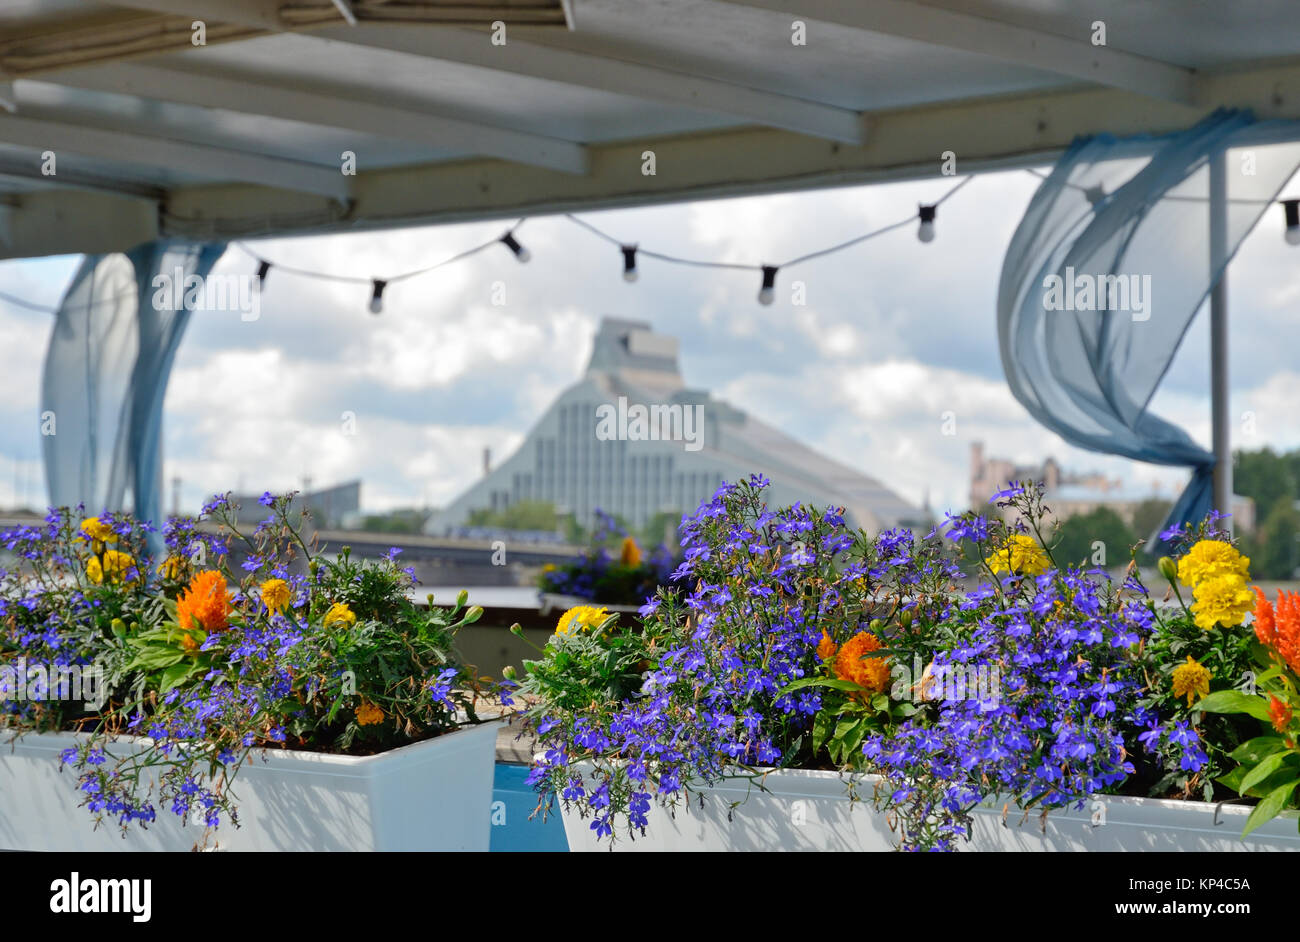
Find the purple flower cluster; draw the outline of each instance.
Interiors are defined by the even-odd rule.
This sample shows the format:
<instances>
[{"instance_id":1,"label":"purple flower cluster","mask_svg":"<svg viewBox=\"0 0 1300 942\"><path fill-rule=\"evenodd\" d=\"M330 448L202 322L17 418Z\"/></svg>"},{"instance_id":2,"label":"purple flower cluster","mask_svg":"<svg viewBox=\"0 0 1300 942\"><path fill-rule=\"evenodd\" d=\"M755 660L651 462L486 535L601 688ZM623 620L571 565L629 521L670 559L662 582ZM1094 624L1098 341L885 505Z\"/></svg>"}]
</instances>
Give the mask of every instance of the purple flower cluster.
<instances>
[{"instance_id":1,"label":"purple flower cluster","mask_svg":"<svg viewBox=\"0 0 1300 942\"><path fill-rule=\"evenodd\" d=\"M876 802L900 819L905 848L951 850L969 831L972 808L991 797L1042 810L1078 804L1095 792L1112 791L1135 773L1131 750L1143 746L1196 772L1207 760L1195 730L1185 723L1162 723L1142 702L1146 689L1138 652L1156 628L1151 601L1136 577L1115 585L1101 572L1045 568L1034 560L1033 571L993 574L968 591L955 591L954 582L963 578L950 542L972 541L983 560L1017 530L971 513L951 518L922 539L906 529L886 530L871 540L847 530L840 513L796 506L775 512L763 502L764 479L721 487L680 529L684 559L673 576L690 589L663 590L639 610L657 656L636 694L616 702L542 703L532 715L544 749L529 779L540 791L574 805L600 837L610 837L624 819L632 834L646 826L652 800L669 805L724 777L752 775L758 767L826 764L827 725L869 723L837 765L846 771L880 773ZM846 688L835 651L866 632L896 670L911 662L926 668L923 676L867 703L859 682ZM1035 514L1041 506L1041 488L1013 483L996 501Z\"/></svg>"},{"instance_id":2,"label":"purple flower cluster","mask_svg":"<svg viewBox=\"0 0 1300 942\"><path fill-rule=\"evenodd\" d=\"M818 513L800 504L776 513L762 501L768 482L757 475L745 483L724 485L682 524L680 535L685 558L673 575L691 591L663 591L643 608L645 631L666 640L656 666L646 674L639 696L589 713L542 716L535 718L546 752L536 763L530 780L542 790L558 794L592 816L592 827L600 836L612 835L617 815L624 814L632 831L645 827L652 798L669 804L689 790L750 769L788 764L822 705L822 694L814 689L786 691L790 684L807 676L816 663L816 648L827 625L845 625L844 633L863 628L862 597L866 583L888 577L896 586L951 573L928 555L918 563L910 531L890 531L881 535L872 551L847 566L841 557L856 541L836 509ZM594 777L586 778L589 762L596 763Z\"/></svg>"}]
</instances>

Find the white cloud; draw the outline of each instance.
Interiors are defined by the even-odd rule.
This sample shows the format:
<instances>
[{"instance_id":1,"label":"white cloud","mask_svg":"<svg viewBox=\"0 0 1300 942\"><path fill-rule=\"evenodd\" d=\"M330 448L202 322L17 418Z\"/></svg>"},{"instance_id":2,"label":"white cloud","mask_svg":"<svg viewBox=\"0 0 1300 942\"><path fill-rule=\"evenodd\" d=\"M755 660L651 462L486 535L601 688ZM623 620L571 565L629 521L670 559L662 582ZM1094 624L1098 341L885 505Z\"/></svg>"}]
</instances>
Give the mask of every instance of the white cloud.
<instances>
[{"instance_id":1,"label":"white cloud","mask_svg":"<svg viewBox=\"0 0 1300 942\"><path fill-rule=\"evenodd\" d=\"M637 284L623 283L618 250L558 217L531 219L519 234L534 260L522 266L496 245L464 261L389 286L382 316L366 314L367 279L427 266L502 233L506 223L493 222L257 242L254 249L274 262L258 323L205 314L196 317L182 346L166 401L167 474L184 477L187 503L219 490L299 487L306 474L319 486L360 477L367 507L447 502L478 476L484 446L502 462L557 393L581 374L596 322L605 315L642 319L679 338L688 385L703 387L919 502L927 485L938 508L965 506L970 442L982 440L990 454L1029 464L1052 454L1068 468L1095 469L1134 481L1177 481L1184 473L1072 449L1032 420L1005 387L996 344L994 310L1002 253L1036 182L1027 172L984 175L940 208L936 241L922 246L909 226L831 256L780 270L775 304L758 305L759 273L674 266L645 257ZM752 264L781 262L905 217L949 189L950 181L928 180L896 185L848 188L584 214L616 238L683 257ZM1233 415L1255 412L1255 438L1233 429L1237 446L1300 446L1300 379L1284 336L1300 293L1294 250L1283 245L1274 227L1250 238L1232 266ZM36 405L48 316L24 314L0 303L0 414L11 427L0 430L0 476L13 457L34 462L37 442L19 438L14 409L29 413ZM1197 326L1152 408L1206 444L1210 433L1203 330ZM0 290L48 302L56 298L76 262L65 260L0 265ZM349 284L302 279L288 265L363 279ZM249 273L254 261L232 248L217 270ZM789 288L795 279L806 282L807 306L793 306ZM342 435L339 412L356 411L358 435ZM957 435L942 435L943 413L955 413ZM492 287L505 284L507 305L492 305ZM0 480L0 505L13 486Z\"/></svg>"}]
</instances>

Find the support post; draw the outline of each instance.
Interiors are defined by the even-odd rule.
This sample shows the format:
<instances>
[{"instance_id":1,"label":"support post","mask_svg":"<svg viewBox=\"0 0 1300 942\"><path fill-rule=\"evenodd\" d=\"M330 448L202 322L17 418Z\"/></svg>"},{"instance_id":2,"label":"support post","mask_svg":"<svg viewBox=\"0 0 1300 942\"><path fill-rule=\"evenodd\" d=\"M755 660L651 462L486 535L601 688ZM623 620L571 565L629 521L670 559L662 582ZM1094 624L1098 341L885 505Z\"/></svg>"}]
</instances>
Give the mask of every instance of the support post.
<instances>
[{"instance_id":1,"label":"support post","mask_svg":"<svg viewBox=\"0 0 1300 942\"><path fill-rule=\"evenodd\" d=\"M1212 272L1219 272L1210 294L1210 354L1212 429L1212 449L1216 459L1213 475L1213 505L1220 513L1231 513L1233 478L1229 408L1229 368L1226 252L1227 238L1227 150L1212 156L1209 165L1210 178L1209 209L1210 249ZM1230 534L1233 529L1233 520L1230 516L1226 522Z\"/></svg>"}]
</instances>

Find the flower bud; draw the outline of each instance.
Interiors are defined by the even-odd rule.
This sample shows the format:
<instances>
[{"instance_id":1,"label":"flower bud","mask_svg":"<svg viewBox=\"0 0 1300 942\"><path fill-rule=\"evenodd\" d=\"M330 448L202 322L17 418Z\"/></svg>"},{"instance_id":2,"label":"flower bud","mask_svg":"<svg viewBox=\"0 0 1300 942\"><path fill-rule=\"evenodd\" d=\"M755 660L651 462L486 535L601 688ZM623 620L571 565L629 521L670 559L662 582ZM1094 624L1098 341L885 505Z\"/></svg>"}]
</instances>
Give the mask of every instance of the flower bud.
<instances>
[{"instance_id":1,"label":"flower bud","mask_svg":"<svg viewBox=\"0 0 1300 942\"><path fill-rule=\"evenodd\" d=\"M516 668L512 665L506 665L502 670L502 676L508 680L514 680L517 676Z\"/></svg>"},{"instance_id":2,"label":"flower bud","mask_svg":"<svg viewBox=\"0 0 1300 942\"><path fill-rule=\"evenodd\" d=\"M521 638L524 638L524 633L520 624L516 623L510 626L509 632Z\"/></svg>"},{"instance_id":3,"label":"flower bud","mask_svg":"<svg viewBox=\"0 0 1300 942\"><path fill-rule=\"evenodd\" d=\"M1177 575L1177 567L1175 561L1171 558L1167 556L1162 556L1158 561L1158 568L1160 573L1171 583L1176 581Z\"/></svg>"},{"instance_id":4,"label":"flower bud","mask_svg":"<svg viewBox=\"0 0 1300 942\"><path fill-rule=\"evenodd\" d=\"M876 618L870 621L868 627L871 632L876 633L880 631L884 626L884 619Z\"/></svg>"},{"instance_id":5,"label":"flower bud","mask_svg":"<svg viewBox=\"0 0 1300 942\"><path fill-rule=\"evenodd\" d=\"M912 610L904 610L898 614L898 623L904 628L910 627L913 621L914 616Z\"/></svg>"},{"instance_id":6,"label":"flower bud","mask_svg":"<svg viewBox=\"0 0 1300 942\"><path fill-rule=\"evenodd\" d=\"M456 607L458 609L464 606L468 599L469 594L467 590L461 590L457 596Z\"/></svg>"}]
</instances>

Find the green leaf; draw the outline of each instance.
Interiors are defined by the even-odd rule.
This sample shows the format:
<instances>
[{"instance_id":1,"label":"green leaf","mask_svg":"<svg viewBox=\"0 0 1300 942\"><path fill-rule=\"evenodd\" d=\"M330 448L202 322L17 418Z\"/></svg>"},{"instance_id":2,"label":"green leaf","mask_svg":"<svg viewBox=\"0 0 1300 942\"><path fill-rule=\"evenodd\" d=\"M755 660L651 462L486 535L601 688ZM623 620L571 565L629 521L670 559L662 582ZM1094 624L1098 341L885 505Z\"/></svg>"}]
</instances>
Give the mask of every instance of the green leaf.
<instances>
[{"instance_id":1,"label":"green leaf","mask_svg":"<svg viewBox=\"0 0 1300 942\"><path fill-rule=\"evenodd\" d=\"M1267 735L1253 738L1239 746L1229 754L1231 758L1246 765L1252 765L1258 763L1268 756L1287 748L1281 736Z\"/></svg>"},{"instance_id":2,"label":"green leaf","mask_svg":"<svg viewBox=\"0 0 1300 942\"><path fill-rule=\"evenodd\" d=\"M867 720L863 719L855 722L843 739L843 744L845 753L857 753L868 727Z\"/></svg>"},{"instance_id":3,"label":"green leaf","mask_svg":"<svg viewBox=\"0 0 1300 942\"><path fill-rule=\"evenodd\" d=\"M128 666L128 670L139 668L147 670L154 670L169 667L178 663L185 658L185 653L161 646L154 645L141 651Z\"/></svg>"},{"instance_id":4,"label":"green leaf","mask_svg":"<svg viewBox=\"0 0 1300 942\"><path fill-rule=\"evenodd\" d=\"M1246 713L1263 721L1269 721L1270 717L1267 702L1263 697L1249 695L1237 690L1225 690L1211 693L1194 705L1193 710L1214 713Z\"/></svg>"},{"instance_id":5,"label":"green leaf","mask_svg":"<svg viewBox=\"0 0 1300 942\"><path fill-rule=\"evenodd\" d=\"M1267 756L1245 774L1238 786L1238 793L1243 794L1249 789L1278 770L1288 757L1289 753L1284 750Z\"/></svg>"},{"instance_id":6,"label":"green leaf","mask_svg":"<svg viewBox=\"0 0 1300 942\"><path fill-rule=\"evenodd\" d=\"M1225 787L1238 792L1238 786L1241 780L1246 774L1246 768L1239 766L1226 773L1215 780Z\"/></svg>"},{"instance_id":7,"label":"green leaf","mask_svg":"<svg viewBox=\"0 0 1300 942\"><path fill-rule=\"evenodd\" d=\"M1293 781L1275 788L1264 797L1251 813L1241 836L1244 837L1280 813L1286 806L1300 781Z\"/></svg>"},{"instance_id":8,"label":"green leaf","mask_svg":"<svg viewBox=\"0 0 1300 942\"><path fill-rule=\"evenodd\" d=\"M867 689L860 685L848 680L825 678L803 678L793 682L785 687L781 692L783 694L808 687L818 686L851 692L858 692Z\"/></svg>"},{"instance_id":9,"label":"green leaf","mask_svg":"<svg viewBox=\"0 0 1300 942\"><path fill-rule=\"evenodd\" d=\"M812 743L814 754L822 748L829 736L831 731L831 716L825 711L821 711L814 717Z\"/></svg>"},{"instance_id":10,"label":"green leaf","mask_svg":"<svg viewBox=\"0 0 1300 942\"><path fill-rule=\"evenodd\" d=\"M164 670L160 682L159 693L164 694L185 681L193 672L193 664L178 663Z\"/></svg>"}]
</instances>

